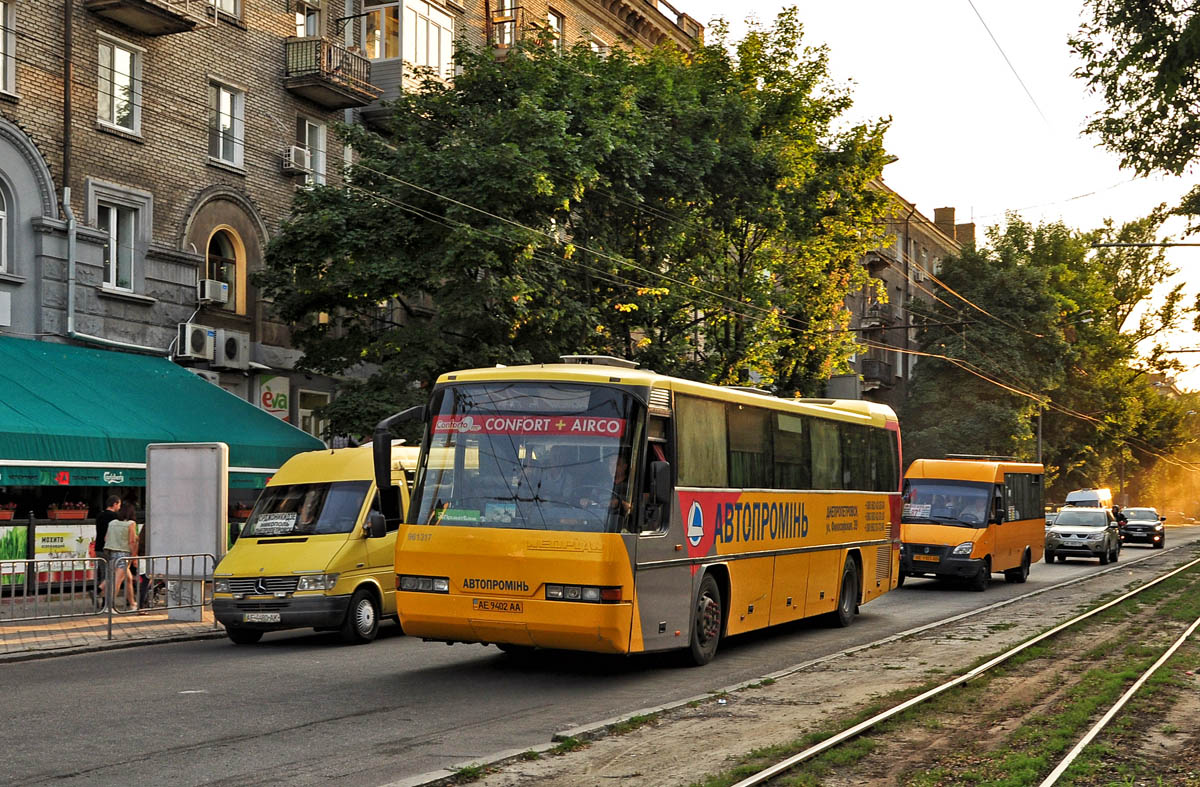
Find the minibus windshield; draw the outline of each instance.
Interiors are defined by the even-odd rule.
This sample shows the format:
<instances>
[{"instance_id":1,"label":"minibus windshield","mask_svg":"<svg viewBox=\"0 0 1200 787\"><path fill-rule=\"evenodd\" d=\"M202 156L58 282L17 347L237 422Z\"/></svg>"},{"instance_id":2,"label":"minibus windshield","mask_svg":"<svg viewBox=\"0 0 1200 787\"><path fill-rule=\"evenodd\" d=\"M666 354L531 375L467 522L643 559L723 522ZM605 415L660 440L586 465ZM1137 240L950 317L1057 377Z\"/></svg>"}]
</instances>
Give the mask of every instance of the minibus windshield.
<instances>
[{"instance_id":1,"label":"minibus windshield","mask_svg":"<svg viewBox=\"0 0 1200 787\"><path fill-rule=\"evenodd\" d=\"M987 523L988 504L992 497L994 486L986 483L955 481L936 479L910 479L905 482L902 515L902 521L910 523L936 523L967 527L985 527Z\"/></svg>"},{"instance_id":2,"label":"minibus windshield","mask_svg":"<svg viewBox=\"0 0 1200 787\"><path fill-rule=\"evenodd\" d=\"M370 485L368 480L270 486L263 490L243 531L242 536L260 537L290 535L304 535L348 533L354 528Z\"/></svg>"},{"instance_id":3,"label":"minibus windshield","mask_svg":"<svg viewBox=\"0 0 1200 787\"><path fill-rule=\"evenodd\" d=\"M639 428L635 415L635 400L623 391L603 386L549 382L496 382L451 386L434 394L428 444L418 469L415 514L417 524L614 533L624 528L631 514L632 478L637 478L631 447Z\"/></svg>"}]
</instances>

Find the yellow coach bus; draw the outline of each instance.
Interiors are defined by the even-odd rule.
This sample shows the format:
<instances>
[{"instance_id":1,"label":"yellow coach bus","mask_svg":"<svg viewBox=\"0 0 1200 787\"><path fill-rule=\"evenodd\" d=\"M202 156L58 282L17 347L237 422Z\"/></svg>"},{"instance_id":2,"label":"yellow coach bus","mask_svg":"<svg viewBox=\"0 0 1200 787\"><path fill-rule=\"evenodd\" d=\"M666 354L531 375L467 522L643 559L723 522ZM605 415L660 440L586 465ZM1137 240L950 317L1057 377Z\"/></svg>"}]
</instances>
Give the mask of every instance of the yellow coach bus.
<instances>
[{"instance_id":1,"label":"yellow coach bus","mask_svg":"<svg viewBox=\"0 0 1200 787\"><path fill-rule=\"evenodd\" d=\"M392 426L417 418L426 425L409 514L397 537L396 564L399 615L405 633L431 640L494 644L507 651L542 647L621 654L685 648L696 665L711 661L721 638L818 614L847 626L862 604L894 588L899 564L899 429L892 410L864 401L782 400L758 391L702 384L635 369L629 362L594 356L567 356L563 364L469 370L445 374L437 381L429 404L385 419L376 429L375 444L387 446ZM399 516L391 495L383 495L386 516ZM389 484L385 452L381 452L379 481Z\"/></svg>"},{"instance_id":2,"label":"yellow coach bus","mask_svg":"<svg viewBox=\"0 0 1200 787\"><path fill-rule=\"evenodd\" d=\"M905 474L902 523L901 585L906 575L966 579L974 590L987 590L993 572L1003 572L1008 582L1025 583L1031 565L1042 558L1045 539L1042 465L984 457L952 456L946 459L915 459Z\"/></svg>"}]
</instances>

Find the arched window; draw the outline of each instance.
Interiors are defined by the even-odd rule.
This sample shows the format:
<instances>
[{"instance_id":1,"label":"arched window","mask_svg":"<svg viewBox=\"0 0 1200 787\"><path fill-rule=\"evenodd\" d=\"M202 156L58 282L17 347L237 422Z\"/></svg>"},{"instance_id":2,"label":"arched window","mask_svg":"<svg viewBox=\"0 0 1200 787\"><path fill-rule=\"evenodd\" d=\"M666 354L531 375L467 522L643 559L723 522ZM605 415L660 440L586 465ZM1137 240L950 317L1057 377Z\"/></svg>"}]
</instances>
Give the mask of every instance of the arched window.
<instances>
[{"instance_id":1,"label":"arched window","mask_svg":"<svg viewBox=\"0 0 1200 787\"><path fill-rule=\"evenodd\" d=\"M7 213L7 203L3 191L0 189L0 272L9 272L9 243Z\"/></svg>"},{"instance_id":2,"label":"arched window","mask_svg":"<svg viewBox=\"0 0 1200 787\"><path fill-rule=\"evenodd\" d=\"M228 230L218 229L210 238L207 251L207 278L223 282L228 285L228 300L220 306L227 311L241 312L244 308L241 303L241 294L239 290L239 261L241 244L239 239Z\"/></svg>"}]
</instances>

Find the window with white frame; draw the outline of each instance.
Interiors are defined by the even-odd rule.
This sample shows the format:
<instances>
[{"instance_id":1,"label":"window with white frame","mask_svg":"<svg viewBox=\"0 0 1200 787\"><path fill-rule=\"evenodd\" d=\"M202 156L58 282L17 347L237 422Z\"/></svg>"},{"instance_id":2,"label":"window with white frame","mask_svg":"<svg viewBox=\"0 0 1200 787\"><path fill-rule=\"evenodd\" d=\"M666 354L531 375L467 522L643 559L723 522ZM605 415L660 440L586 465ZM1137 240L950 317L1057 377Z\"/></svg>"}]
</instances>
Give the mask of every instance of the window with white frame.
<instances>
[{"instance_id":1,"label":"window with white frame","mask_svg":"<svg viewBox=\"0 0 1200 787\"><path fill-rule=\"evenodd\" d=\"M15 14L14 3L7 0L0 0L0 91L15 92Z\"/></svg>"},{"instance_id":2,"label":"window with white frame","mask_svg":"<svg viewBox=\"0 0 1200 787\"><path fill-rule=\"evenodd\" d=\"M560 13L553 9L549 9L547 15L547 25L554 38L553 42L556 49L562 51L565 46L565 17Z\"/></svg>"},{"instance_id":3,"label":"window with white frame","mask_svg":"<svg viewBox=\"0 0 1200 787\"><path fill-rule=\"evenodd\" d=\"M104 249L104 261L103 282L105 286L116 289L133 291L133 264L136 246L138 211L128 206L103 202L97 202L97 227L108 236Z\"/></svg>"},{"instance_id":4,"label":"window with white frame","mask_svg":"<svg viewBox=\"0 0 1200 787\"><path fill-rule=\"evenodd\" d=\"M103 123L115 126L134 133L140 133L140 116L142 85L141 65L141 50L112 38L101 38L98 47L98 119Z\"/></svg>"},{"instance_id":5,"label":"window with white frame","mask_svg":"<svg viewBox=\"0 0 1200 787\"><path fill-rule=\"evenodd\" d=\"M601 39L593 35L588 37L588 44L591 50L603 57L607 57L611 52L611 46Z\"/></svg>"},{"instance_id":6,"label":"window with white frame","mask_svg":"<svg viewBox=\"0 0 1200 787\"><path fill-rule=\"evenodd\" d=\"M305 176L305 183L310 184L324 184L326 171L326 129L325 125L302 116L298 116L297 123L296 144L308 150L309 166L309 171Z\"/></svg>"},{"instance_id":7,"label":"window with white frame","mask_svg":"<svg viewBox=\"0 0 1200 787\"><path fill-rule=\"evenodd\" d=\"M240 17L240 0L210 0L210 3L216 11L232 17Z\"/></svg>"},{"instance_id":8,"label":"window with white frame","mask_svg":"<svg viewBox=\"0 0 1200 787\"><path fill-rule=\"evenodd\" d=\"M400 57L400 3L396 2L379 3L367 1L364 22L364 48L366 56L371 60L394 59Z\"/></svg>"},{"instance_id":9,"label":"window with white frame","mask_svg":"<svg viewBox=\"0 0 1200 787\"><path fill-rule=\"evenodd\" d=\"M295 11L296 37L317 37L321 35L319 2L312 0L296 0Z\"/></svg>"},{"instance_id":10,"label":"window with white frame","mask_svg":"<svg viewBox=\"0 0 1200 787\"><path fill-rule=\"evenodd\" d=\"M431 67L442 79L449 79L453 73L453 18L448 12L435 5L419 0L407 0L404 4L403 28L404 40L403 56L406 63L416 67Z\"/></svg>"},{"instance_id":11,"label":"window with white frame","mask_svg":"<svg viewBox=\"0 0 1200 787\"><path fill-rule=\"evenodd\" d=\"M212 159L236 166L242 166L244 158L244 94L239 90L217 83L210 83L209 96L209 154Z\"/></svg>"}]
</instances>

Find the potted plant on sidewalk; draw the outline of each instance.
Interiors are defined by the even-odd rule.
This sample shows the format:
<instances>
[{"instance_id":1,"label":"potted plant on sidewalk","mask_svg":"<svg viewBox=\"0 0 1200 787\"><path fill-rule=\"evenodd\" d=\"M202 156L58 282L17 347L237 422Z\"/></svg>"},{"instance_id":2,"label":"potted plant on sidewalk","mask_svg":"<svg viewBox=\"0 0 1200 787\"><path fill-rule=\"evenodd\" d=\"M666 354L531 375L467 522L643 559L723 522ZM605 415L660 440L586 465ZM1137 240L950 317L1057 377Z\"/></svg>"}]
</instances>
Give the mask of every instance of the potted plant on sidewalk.
<instances>
[{"instance_id":1,"label":"potted plant on sidewalk","mask_svg":"<svg viewBox=\"0 0 1200 787\"><path fill-rule=\"evenodd\" d=\"M0 505L0 521L11 521L15 515L15 511L17 507L17 503L11 501Z\"/></svg>"}]
</instances>

